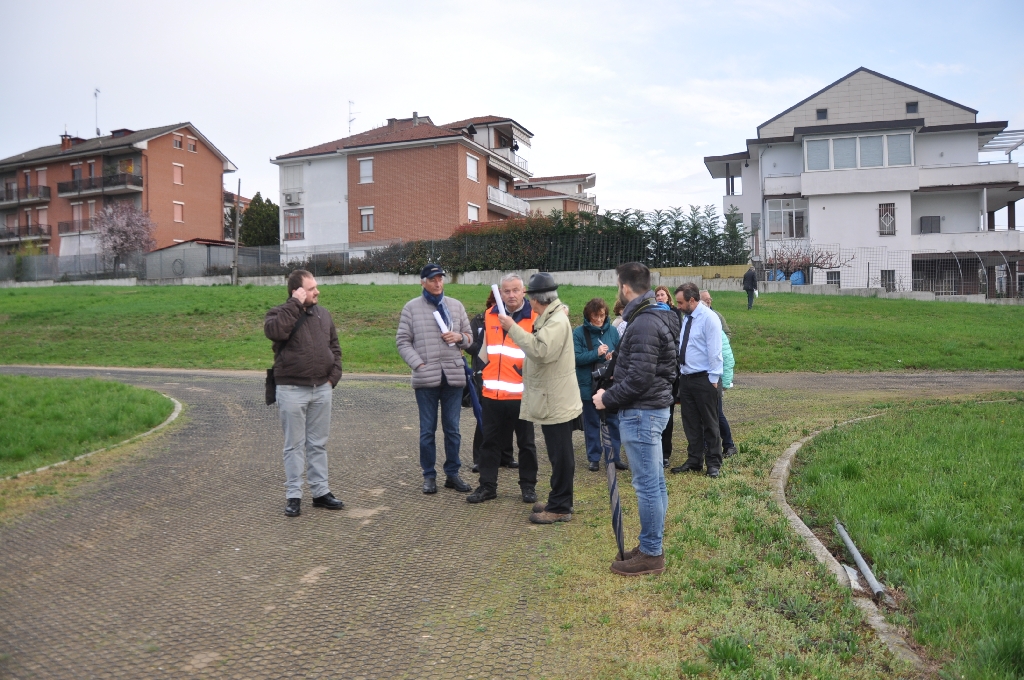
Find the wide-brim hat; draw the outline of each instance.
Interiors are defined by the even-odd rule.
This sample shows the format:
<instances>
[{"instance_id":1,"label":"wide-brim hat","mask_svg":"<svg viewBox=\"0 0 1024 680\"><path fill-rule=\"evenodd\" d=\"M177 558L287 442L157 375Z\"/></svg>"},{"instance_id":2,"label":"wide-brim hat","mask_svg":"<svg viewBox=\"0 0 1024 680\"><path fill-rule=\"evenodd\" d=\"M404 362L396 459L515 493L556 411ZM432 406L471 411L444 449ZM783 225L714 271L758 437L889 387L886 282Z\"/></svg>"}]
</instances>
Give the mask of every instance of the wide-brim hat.
<instances>
[{"instance_id":1,"label":"wide-brim hat","mask_svg":"<svg viewBox=\"0 0 1024 680\"><path fill-rule=\"evenodd\" d=\"M538 272L530 277L528 285L528 293L532 294L556 291L558 286L551 274L546 272Z\"/></svg>"}]
</instances>

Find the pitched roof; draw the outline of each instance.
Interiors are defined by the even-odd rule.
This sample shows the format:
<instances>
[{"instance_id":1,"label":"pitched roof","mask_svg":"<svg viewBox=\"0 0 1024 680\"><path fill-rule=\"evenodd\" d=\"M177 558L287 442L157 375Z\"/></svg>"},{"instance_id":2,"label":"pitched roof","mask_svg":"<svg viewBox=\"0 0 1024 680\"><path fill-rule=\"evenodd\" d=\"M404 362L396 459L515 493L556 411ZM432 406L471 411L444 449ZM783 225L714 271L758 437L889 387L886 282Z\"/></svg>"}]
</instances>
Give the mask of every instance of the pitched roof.
<instances>
[{"instance_id":1,"label":"pitched roof","mask_svg":"<svg viewBox=\"0 0 1024 680\"><path fill-rule=\"evenodd\" d=\"M506 117L490 115L485 115L466 119L446 124L442 126L452 129L461 129L467 127L472 124L489 124L507 122L513 123L532 137L533 133L528 130L523 126L513 119Z\"/></svg>"},{"instance_id":2,"label":"pitched roof","mask_svg":"<svg viewBox=\"0 0 1024 680\"><path fill-rule=\"evenodd\" d=\"M196 133L213 152L225 162L230 164L229 160L188 122L151 128L116 137L109 135L89 139L76 144L69 149L63 151L60 143L41 147L0 160L0 166L54 159L109 152L117 149L128 148L135 144L153 139L186 127Z\"/></svg>"},{"instance_id":3,"label":"pitched roof","mask_svg":"<svg viewBox=\"0 0 1024 680\"><path fill-rule=\"evenodd\" d=\"M593 173L575 173L577 174L555 176L533 177L524 183L532 184L550 182L565 181L579 179L585 179L595 174Z\"/></svg>"},{"instance_id":4,"label":"pitched roof","mask_svg":"<svg viewBox=\"0 0 1024 680\"><path fill-rule=\"evenodd\" d=\"M861 72L867 73L883 79L967 111L976 115L978 111L966 106L890 77L864 67L860 67L804 99L777 115L766 121L757 127L759 132L764 127L801 106L812 99Z\"/></svg>"},{"instance_id":5,"label":"pitched roof","mask_svg":"<svg viewBox=\"0 0 1024 680\"><path fill-rule=\"evenodd\" d=\"M418 125L413 125L412 119L396 119L393 127L384 126L343 138L286 154L279 155L276 159L283 159L335 153L338 149L345 149L420 140L462 137L462 134L446 126L436 126L429 122L424 122L425 117L421 117Z\"/></svg>"},{"instance_id":6,"label":"pitched roof","mask_svg":"<svg viewBox=\"0 0 1024 680\"><path fill-rule=\"evenodd\" d=\"M542 187L534 187L522 188L516 187L514 190L514 195L519 198L525 199L538 198L545 198L554 197L566 199L578 200L563 193L556 192Z\"/></svg>"}]
</instances>

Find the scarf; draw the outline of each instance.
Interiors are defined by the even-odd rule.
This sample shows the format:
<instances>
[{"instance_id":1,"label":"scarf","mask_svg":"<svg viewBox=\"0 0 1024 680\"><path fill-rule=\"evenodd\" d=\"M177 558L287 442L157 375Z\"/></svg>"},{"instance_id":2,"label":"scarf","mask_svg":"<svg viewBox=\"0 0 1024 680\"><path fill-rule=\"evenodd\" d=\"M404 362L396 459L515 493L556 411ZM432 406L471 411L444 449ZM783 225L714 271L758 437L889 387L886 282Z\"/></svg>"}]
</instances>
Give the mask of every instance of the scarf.
<instances>
[{"instance_id":1,"label":"scarf","mask_svg":"<svg viewBox=\"0 0 1024 680\"><path fill-rule=\"evenodd\" d=\"M424 288L422 292L424 298L436 307L445 323L450 331L452 328L452 322L451 317L444 302L444 296L443 292L439 295L436 296L430 293Z\"/></svg>"}]
</instances>

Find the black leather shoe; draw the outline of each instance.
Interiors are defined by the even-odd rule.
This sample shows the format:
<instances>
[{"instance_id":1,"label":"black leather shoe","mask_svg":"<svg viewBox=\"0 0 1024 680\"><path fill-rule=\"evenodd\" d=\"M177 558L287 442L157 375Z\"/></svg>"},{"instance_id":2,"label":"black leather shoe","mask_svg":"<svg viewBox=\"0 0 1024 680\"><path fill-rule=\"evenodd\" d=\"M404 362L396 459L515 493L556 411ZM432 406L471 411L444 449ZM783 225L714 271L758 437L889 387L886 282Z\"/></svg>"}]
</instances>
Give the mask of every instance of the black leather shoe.
<instances>
[{"instance_id":1,"label":"black leather shoe","mask_svg":"<svg viewBox=\"0 0 1024 680\"><path fill-rule=\"evenodd\" d=\"M329 492L322 496L314 498L312 501L313 507L320 507L335 510L339 510L344 508L344 503L340 500L334 497L332 493Z\"/></svg>"},{"instance_id":2,"label":"black leather shoe","mask_svg":"<svg viewBox=\"0 0 1024 680\"><path fill-rule=\"evenodd\" d=\"M497 498L496 491L480 486L472 493L466 497L466 501L473 504L480 503Z\"/></svg>"},{"instance_id":3,"label":"black leather shoe","mask_svg":"<svg viewBox=\"0 0 1024 680\"><path fill-rule=\"evenodd\" d=\"M664 460L663 461L663 468L665 469L669 469L670 467L670 459L666 459Z\"/></svg>"},{"instance_id":4,"label":"black leather shoe","mask_svg":"<svg viewBox=\"0 0 1024 680\"><path fill-rule=\"evenodd\" d=\"M614 462L614 466L619 470L628 470L628 464L620 460Z\"/></svg>"},{"instance_id":5,"label":"black leather shoe","mask_svg":"<svg viewBox=\"0 0 1024 680\"><path fill-rule=\"evenodd\" d=\"M437 491L436 478L432 476L424 478L423 489L422 489L424 494L435 494Z\"/></svg>"},{"instance_id":6,"label":"black leather shoe","mask_svg":"<svg viewBox=\"0 0 1024 680\"><path fill-rule=\"evenodd\" d=\"M713 478L718 478L720 475L720 469L717 467L710 467L706 473L708 477Z\"/></svg>"},{"instance_id":7,"label":"black leather shoe","mask_svg":"<svg viewBox=\"0 0 1024 680\"><path fill-rule=\"evenodd\" d=\"M588 465L588 470L592 472L599 471L600 467L599 462L595 461L590 461Z\"/></svg>"},{"instance_id":8,"label":"black leather shoe","mask_svg":"<svg viewBox=\"0 0 1024 680\"><path fill-rule=\"evenodd\" d=\"M464 493L472 491L472 487L463 481L458 474L447 476L445 484L444 483L445 488L449 488L461 493Z\"/></svg>"},{"instance_id":9,"label":"black leather shoe","mask_svg":"<svg viewBox=\"0 0 1024 680\"><path fill-rule=\"evenodd\" d=\"M301 498L291 498L287 500L285 512L286 516L291 517L298 517L301 513Z\"/></svg>"},{"instance_id":10,"label":"black leather shoe","mask_svg":"<svg viewBox=\"0 0 1024 680\"><path fill-rule=\"evenodd\" d=\"M479 466L478 464L474 464L472 467L472 473L479 473Z\"/></svg>"},{"instance_id":11,"label":"black leather shoe","mask_svg":"<svg viewBox=\"0 0 1024 680\"><path fill-rule=\"evenodd\" d=\"M734 445L727 448L723 453L723 458L731 457L737 454L737 450Z\"/></svg>"},{"instance_id":12,"label":"black leather shoe","mask_svg":"<svg viewBox=\"0 0 1024 680\"><path fill-rule=\"evenodd\" d=\"M535 487L526 486L521 488L522 498L522 502L530 504L537 502L537 497Z\"/></svg>"},{"instance_id":13,"label":"black leather shoe","mask_svg":"<svg viewBox=\"0 0 1024 680\"><path fill-rule=\"evenodd\" d=\"M679 473L692 472L700 472L702 468L690 466L689 464L685 464L680 466L671 468L669 472L678 474Z\"/></svg>"},{"instance_id":14,"label":"black leather shoe","mask_svg":"<svg viewBox=\"0 0 1024 680\"><path fill-rule=\"evenodd\" d=\"M501 467L512 469L518 469L520 466L517 461L513 459L513 460L507 463L501 463L500 466Z\"/></svg>"}]
</instances>

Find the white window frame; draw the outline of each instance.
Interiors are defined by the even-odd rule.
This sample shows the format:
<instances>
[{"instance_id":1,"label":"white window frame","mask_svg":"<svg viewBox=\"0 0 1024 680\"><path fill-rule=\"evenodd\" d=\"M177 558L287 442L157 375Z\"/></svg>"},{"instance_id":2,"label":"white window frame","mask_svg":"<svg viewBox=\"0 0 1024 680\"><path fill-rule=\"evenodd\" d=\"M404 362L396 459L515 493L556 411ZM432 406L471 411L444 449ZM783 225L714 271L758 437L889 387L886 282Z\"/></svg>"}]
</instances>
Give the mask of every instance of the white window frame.
<instances>
[{"instance_id":1,"label":"white window frame","mask_svg":"<svg viewBox=\"0 0 1024 680\"><path fill-rule=\"evenodd\" d=\"M364 206L358 208L360 215L360 233L370 233L375 232L375 206ZM365 228L364 217L369 217L369 228Z\"/></svg>"},{"instance_id":2,"label":"white window frame","mask_svg":"<svg viewBox=\"0 0 1024 680\"><path fill-rule=\"evenodd\" d=\"M912 167L916 164L915 141L915 130L905 131L873 131L861 133L839 133L834 136L824 137L819 136L811 137L805 137L802 141L804 172L823 172L861 170L867 170L892 167ZM835 168L834 140L852 138L856 139L856 167L850 168ZM889 136L910 135L910 164L889 165ZM862 167L861 140L866 137L882 137L883 144L882 157L882 165ZM828 141L829 165L828 169L810 169L808 159L808 143L814 141Z\"/></svg>"},{"instance_id":3,"label":"white window frame","mask_svg":"<svg viewBox=\"0 0 1024 680\"><path fill-rule=\"evenodd\" d=\"M172 205L182 205L181 212L182 220L173 219L175 218L172 212L172 220L176 223L182 224L185 223L184 209L185 205L183 201L172 201Z\"/></svg>"},{"instance_id":4,"label":"white window frame","mask_svg":"<svg viewBox=\"0 0 1024 680\"><path fill-rule=\"evenodd\" d=\"M179 134L172 134L172 148L179 150L184 150L184 137Z\"/></svg>"},{"instance_id":5,"label":"white window frame","mask_svg":"<svg viewBox=\"0 0 1024 680\"><path fill-rule=\"evenodd\" d=\"M480 206L469 202L467 204L467 220L471 222L480 222ZM470 208L476 209L477 213L477 216L475 220L470 216Z\"/></svg>"},{"instance_id":6,"label":"white window frame","mask_svg":"<svg viewBox=\"0 0 1024 680\"><path fill-rule=\"evenodd\" d=\"M360 158L356 158L359 172L359 184L369 184L374 182L374 157L364 157ZM369 180L365 181L363 180L362 167L362 163L367 161L370 163L370 167Z\"/></svg>"},{"instance_id":7,"label":"white window frame","mask_svg":"<svg viewBox=\"0 0 1024 680\"><path fill-rule=\"evenodd\" d=\"M480 158L472 154L467 153L467 165L466 163L467 171L467 179L479 183L479 174ZM469 172L470 164L470 158L475 164L475 176L470 176Z\"/></svg>"},{"instance_id":8,"label":"white window frame","mask_svg":"<svg viewBox=\"0 0 1024 680\"><path fill-rule=\"evenodd\" d=\"M186 150L192 153L198 153L198 139L195 137L186 135L186 139L194 143L195 149L188 149L189 144L186 141Z\"/></svg>"}]
</instances>

